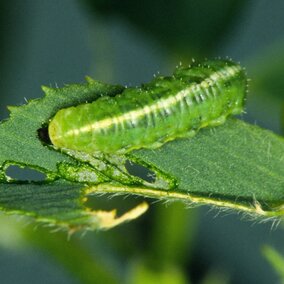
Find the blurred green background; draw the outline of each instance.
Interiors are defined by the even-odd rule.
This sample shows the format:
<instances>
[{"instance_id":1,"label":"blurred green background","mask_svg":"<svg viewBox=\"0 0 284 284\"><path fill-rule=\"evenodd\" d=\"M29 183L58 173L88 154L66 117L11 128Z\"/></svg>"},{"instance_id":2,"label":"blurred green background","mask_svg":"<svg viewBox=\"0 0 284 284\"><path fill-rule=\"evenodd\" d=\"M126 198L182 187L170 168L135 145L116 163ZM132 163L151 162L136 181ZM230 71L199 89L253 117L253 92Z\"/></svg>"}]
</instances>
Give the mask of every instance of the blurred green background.
<instances>
[{"instance_id":1,"label":"blurred green background","mask_svg":"<svg viewBox=\"0 0 284 284\"><path fill-rule=\"evenodd\" d=\"M283 126L280 119L284 109L284 2L280 0L239 1L235 0L197 1L158 1L72 0L25 0L0 1L0 120L8 117L7 105L20 105L30 99L43 96L40 85L56 86L83 81L85 75L107 82L133 86L150 80L156 73L169 74L180 61L187 64L194 58L229 57L240 62L246 68L251 81L246 113L241 117L251 123L256 124L280 134ZM25 220L21 221L17 218L2 216L0 220L0 283L158 283L264 283L276 283L279 279L260 251L263 244L273 245L279 252L284 252L283 231L281 224L276 230L272 229L272 222L264 223L254 222L235 214L205 207L190 209L181 204L163 204L149 200L151 207L147 214L135 221L107 232L89 232L82 238L80 234L73 236L68 242L66 233L50 233L51 229L37 228ZM87 203L94 208L112 209L118 207L120 212L140 202L142 198L131 197L121 198L92 197ZM15 170L11 173L19 178L28 174Z\"/></svg>"}]
</instances>

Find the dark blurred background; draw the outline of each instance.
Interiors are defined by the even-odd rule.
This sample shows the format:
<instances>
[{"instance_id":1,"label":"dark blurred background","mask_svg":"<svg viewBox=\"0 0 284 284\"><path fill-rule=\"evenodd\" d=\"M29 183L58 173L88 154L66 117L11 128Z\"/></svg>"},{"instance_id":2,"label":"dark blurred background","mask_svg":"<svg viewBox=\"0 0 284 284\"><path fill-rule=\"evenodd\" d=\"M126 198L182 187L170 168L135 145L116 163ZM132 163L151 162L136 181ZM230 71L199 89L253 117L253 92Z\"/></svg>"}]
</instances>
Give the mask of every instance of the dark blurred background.
<instances>
[{"instance_id":1,"label":"dark blurred background","mask_svg":"<svg viewBox=\"0 0 284 284\"><path fill-rule=\"evenodd\" d=\"M280 0L239 1L235 0L197 1L158 1L72 0L26 0L0 1L0 120L8 117L7 105L22 105L29 99L42 97L41 85L55 86L84 81L85 74L106 82L133 86L150 80L156 73L169 74L180 61L187 64L194 58L228 57L240 62L246 68L251 81L246 113L242 118L281 134L280 118L284 108L284 2ZM83 238L74 237L76 244L85 248L96 263L102 263L127 283L205 283L277 283L278 277L259 251L264 243L271 245L279 251L284 253L283 231L281 226L274 230L271 222L266 223L252 222L235 214L227 214L217 209L212 211L205 207L197 209L186 209L180 204L153 203L148 213L138 220L107 232L89 233ZM37 232L33 224L24 226L18 219L3 216L0 220L0 283L83 283L81 267L72 271L66 263L55 257L54 245L48 250L44 238L41 245L35 242ZM92 206L109 209L116 207L127 208L139 200L129 197L125 199L116 197L110 200L95 198L89 201ZM88 283L103 283L99 277ZM57 242L57 234L50 234L52 241ZM60 236L60 242L68 242L65 237ZM45 237L50 238L47 229ZM25 235L21 232L25 226ZM15 171L15 175L22 175Z\"/></svg>"}]
</instances>

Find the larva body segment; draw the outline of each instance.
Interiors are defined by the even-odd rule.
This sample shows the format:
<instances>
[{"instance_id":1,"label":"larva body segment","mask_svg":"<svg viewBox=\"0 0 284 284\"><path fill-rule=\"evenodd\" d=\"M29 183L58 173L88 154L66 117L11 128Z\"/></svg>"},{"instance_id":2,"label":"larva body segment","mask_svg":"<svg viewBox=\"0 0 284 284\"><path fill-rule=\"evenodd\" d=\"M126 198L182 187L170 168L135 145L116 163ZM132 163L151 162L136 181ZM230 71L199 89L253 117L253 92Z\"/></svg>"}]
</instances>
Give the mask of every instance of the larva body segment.
<instances>
[{"instance_id":1,"label":"larva body segment","mask_svg":"<svg viewBox=\"0 0 284 284\"><path fill-rule=\"evenodd\" d=\"M247 79L243 68L239 65L227 60L214 60L194 64L189 68L178 67L172 77L158 77L149 83L143 85L139 88L127 88L120 94L114 97L102 97L94 102L59 110L49 124L49 135L53 145L59 148L66 148L91 153L101 152L106 153L122 153L141 148L155 148L178 137L187 137L200 129L209 125L217 125L223 123L228 115L241 113L243 109L246 91Z\"/></svg>"}]
</instances>

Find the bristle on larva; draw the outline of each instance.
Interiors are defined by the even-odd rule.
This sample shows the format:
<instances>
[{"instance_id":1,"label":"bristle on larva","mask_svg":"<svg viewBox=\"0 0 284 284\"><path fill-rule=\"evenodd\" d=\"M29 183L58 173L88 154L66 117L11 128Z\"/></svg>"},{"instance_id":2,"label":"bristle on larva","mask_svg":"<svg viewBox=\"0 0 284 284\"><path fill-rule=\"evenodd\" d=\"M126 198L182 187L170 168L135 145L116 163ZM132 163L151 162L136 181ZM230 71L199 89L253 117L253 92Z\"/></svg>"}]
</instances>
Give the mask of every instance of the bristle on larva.
<instances>
[{"instance_id":1,"label":"bristle on larva","mask_svg":"<svg viewBox=\"0 0 284 284\"><path fill-rule=\"evenodd\" d=\"M54 146L91 153L101 152L106 153L122 153L141 148L156 148L171 140L192 136L202 127L219 125L225 122L227 116L241 113L243 109L247 85L247 78L243 68L230 60L208 60L201 63L194 62L188 67L178 66L172 77L156 77L149 83L145 84L138 88L127 88L120 94L114 97L102 97L93 102L60 110L51 120L48 129L50 138Z\"/></svg>"}]
</instances>

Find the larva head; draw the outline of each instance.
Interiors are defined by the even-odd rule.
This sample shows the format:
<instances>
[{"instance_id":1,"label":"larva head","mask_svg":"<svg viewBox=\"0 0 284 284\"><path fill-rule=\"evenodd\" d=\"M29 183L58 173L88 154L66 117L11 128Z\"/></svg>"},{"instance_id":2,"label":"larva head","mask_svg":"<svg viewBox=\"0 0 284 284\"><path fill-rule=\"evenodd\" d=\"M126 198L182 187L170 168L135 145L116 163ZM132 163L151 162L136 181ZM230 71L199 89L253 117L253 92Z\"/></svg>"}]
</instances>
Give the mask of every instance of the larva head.
<instances>
[{"instance_id":1,"label":"larva head","mask_svg":"<svg viewBox=\"0 0 284 284\"><path fill-rule=\"evenodd\" d=\"M53 145L59 148L65 148L74 149L74 145L76 147L78 127L80 120L81 115L75 115L74 110L80 109L80 106L76 107L71 107L59 110L54 117L50 121L48 129L49 137Z\"/></svg>"},{"instance_id":2,"label":"larva head","mask_svg":"<svg viewBox=\"0 0 284 284\"><path fill-rule=\"evenodd\" d=\"M83 104L75 107L71 107L59 110L56 114L51 120L48 127L48 131L49 137L53 145L59 148L65 148L79 151L83 149L85 152L89 152L88 147L96 147L96 141L89 142L93 134L89 132L92 128L92 124L89 120L89 112L91 104ZM92 112L92 106L91 108L91 114Z\"/></svg>"},{"instance_id":3,"label":"larva head","mask_svg":"<svg viewBox=\"0 0 284 284\"><path fill-rule=\"evenodd\" d=\"M62 142L62 137L64 136L62 127L62 123L60 123L61 120L57 118L61 116L61 112L60 110L50 122L48 128L48 132L51 143L55 146L59 148L66 146Z\"/></svg>"}]
</instances>

